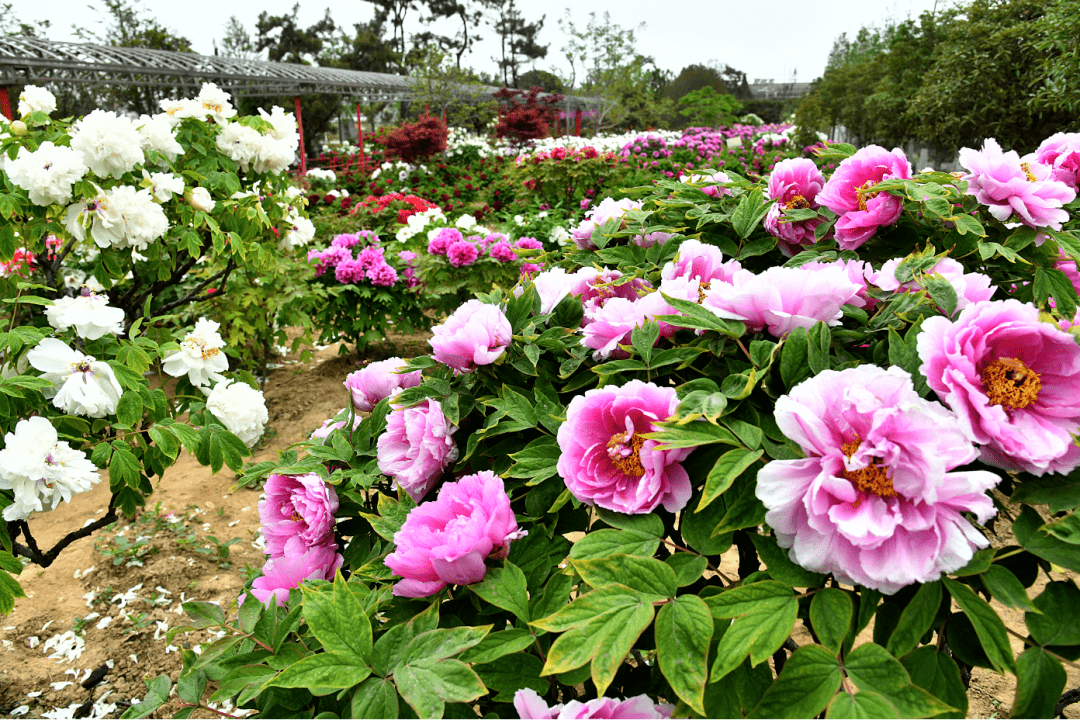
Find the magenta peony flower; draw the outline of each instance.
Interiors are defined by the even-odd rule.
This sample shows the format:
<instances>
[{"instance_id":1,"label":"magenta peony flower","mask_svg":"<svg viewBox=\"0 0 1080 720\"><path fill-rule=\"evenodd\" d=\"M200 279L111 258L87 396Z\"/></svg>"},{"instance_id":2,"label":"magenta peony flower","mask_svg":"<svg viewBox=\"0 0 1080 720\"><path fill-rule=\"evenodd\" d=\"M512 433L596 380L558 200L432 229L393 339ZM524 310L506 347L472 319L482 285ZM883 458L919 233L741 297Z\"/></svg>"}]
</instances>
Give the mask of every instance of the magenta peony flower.
<instances>
[{"instance_id":1,"label":"magenta peony flower","mask_svg":"<svg viewBox=\"0 0 1080 720\"><path fill-rule=\"evenodd\" d=\"M633 330L645 324L647 318L644 305L638 300L629 300L619 297L609 299L601 305L586 308L583 325L581 345L594 350L593 357L597 360L630 358L630 354L618 346L631 344Z\"/></svg>"},{"instance_id":2,"label":"magenta peony flower","mask_svg":"<svg viewBox=\"0 0 1080 720\"><path fill-rule=\"evenodd\" d=\"M422 374L419 370L402 374L396 372L407 365L406 361L395 356L384 360L371 363L347 376L344 385L350 392L355 409L359 412L370 412L379 401L395 394L398 390L419 385L422 381Z\"/></svg>"},{"instance_id":3,"label":"magenta peony flower","mask_svg":"<svg viewBox=\"0 0 1080 720\"><path fill-rule=\"evenodd\" d=\"M1075 289L1080 293L1080 271L1078 268L1077 262L1065 254L1063 250L1059 249L1058 259L1055 263L1055 268L1063 272L1069 279Z\"/></svg>"},{"instance_id":4,"label":"magenta peony flower","mask_svg":"<svg viewBox=\"0 0 1080 720\"><path fill-rule=\"evenodd\" d=\"M502 241L491 246L488 251L490 257L501 262L506 263L516 261L518 258L512 247L508 242Z\"/></svg>"},{"instance_id":5,"label":"magenta peony flower","mask_svg":"<svg viewBox=\"0 0 1080 720\"><path fill-rule=\"evenodd\" d=\"M391 287L397 282L398 276L397 271L391 266L384 262L371 268L367 272L366 277L374 286Z\"/></svg>"},{"instance_id":6,"label":"magenta peony flower","mask_svg":"<svg viewBox=\"0 0 1080 720\"><path fill-rule=\"evenodd\" d=\"M433 239L429 242L428 249L429 254L436 255L445 255L450 245L463 240L461 232L455 228L443 228L436 233Z\"/></svg>"},{"instance_id":7,"label":"magenta peony flower","mask_svg":"<svg viewBox=\"0 0 1080 720\"><path fill-rule=\"evenodd\" d=\"M814 209L820 207L816 197L825 185L825 178L812 160L805 158L791 158L778 163L770 176L767 197L776 202L770 209L764 221L765 230L780 240L779 249L788 257L794 256L799 250L798 246L816 243L815 228L824 220L816 219L793 222L782 222L785 210Z\"/></svg>"},{"instance_id":8,"label":"magenta peony flower","mask_svg":"<svg viewBox=\"0 0 1080 720\"><path fill-rule=\"evenodd\" d=\"M1005 222L1007 227L1016 227L1022 224L1032 227L1048 226L1061 231L1061 224L1068 219L1068 212L1060 208L1075 199L1076 191L1064 183L1053 179L1053 168L1030 159L1022 161L1015 151L1003 152L994 138L985 139L981 152L963 147L959 152L959 164L970 172L961 179L968 182L967 194L972 195L981 203L987 206L990 213L997 221Z\"/></svg>"},{"instance_id":9,"label":"magenta peony flower","mask_svg":"<svg viewBox=\"0 0 1080 720\"><path fill-rule=\"evenodd\" d=\"M308 252L308 261L315 261L316 278L325 273L330 268L334 268L342 262L352 260L351 252L348 248L339 246L333 246L321 252L312 250Z\"/></svg>"},{"instance_id":10,"label":"magenta peony flower","mask_svg":"<svg viewBox=\"0 0 1080 720\"><path fill-rule=\"evenodd\" d=\"M473 264L478 258L480 253L475 244L464 240L450 244L446 251L446 255L448 260L452 266L457 267L467 266Z\"/></svg>"},{"instance_id":11,"label":"magenta peony flower","mask_svg":"<svg viewBox=\"0 0 1080 720\"><path fill-rule=\"evenodd\" d=\"M623 276L620 271L605 268L598 270L592 267L583 267L574 273L574 282L569 293L581 297L586 316L581 324L585 325L590 322L589 313L600 308L610 299L617 297L632 301L637 300L641 292L650 288L647 281L635 278L620 284L615 283Z\"/></svg>"},{"instance_id":12,"label":"magenta peony flower","mask_svg":"<svg viewBox=\"0 0 1080 720\"><path fill-rule=\"evenodd\" d=\"M1052 176L1054 180L1064 183L1075 191L1080 191L1080 133L1056 133L1042 142L1034 154L1034 161L1052 167Z\"/></svg>"},{"instance_id":13,"label":"magenta peony flower","mask_svg":"<svg viewBox=\"0 0 1080 720\"><path fill-rule=\"evenodd\" d=\"M641 435L660 429L654 423L666 420L675 412L679 402L675 389L633 380L620 387L595 388L573 398L567 410L567 419L559 428L557 438L561 452L557 470L572 493L580 502L627 514L651 513L660 503L670 512L680 511L690 499L692 489L688 474L681 464L693 449L657 450L655 441L643 439Z\"/></svg>"},{"instance_id":14,"label":"magenta peony flower","mask_svg":"<svg viewBox=\"0 0 1080 720\"><path fill-rule=\"evenodd\" d=\"M714 279L729 283L736 272L742 269L741 264L734 259L724 263L722 251L717 247L690 238L681 244L675 260L669 262L662 268L661 277L666 281L681 277L698 279L706 289Z\"/></svg>"},{"instance_id":15,"label":"magenta peony flower","mask_svg":"<svg viewBox=\"0 0 1080 720\"><path fill-rule=\"evenodd\" d=\"M756 493L767 509L766 521L794 562L815 572L832 572L841 583L857 584L891 594L910 584L931 582L968 564L977 548L987 547L989 543L960 513L971 512L983 523L996 513L987 491L998 483L1000 477L987 471L949 472L979 456L959 420L942 405L919 398L909 374L901 369L866 365L839 371L827 370L801 383L776 401L775 418L782 432L802 447L805 459L771 461L758 472Z\"/></svg>"},{"instance_id":16,"label":"magenta peony flower","mask_svg":"<svg viewBox=\"0 0 1080 720\"><path fill-rule=\"evenodd\" d=\"M554 720L591 719L617 720L634 718L661 719L670 718L674 708L673 704L655 703L645 694L628 699L608 698L601 697L583 703L577 700L572 700L564 705L560 704L549 707L540 695L530 688L517 690L514 699L514 706L520 718L535 720Z\"/></svg>"},{"instance_id":17,"label":"magenta peony flower","mask_svg":"<svg viewBox=\"0 0 1080 720\"><path fill-rule=\"evenodd\" d=\"M258 508L265 544L265 552L272 557L302 555L311 547L334 544L335 514L339 505L336 491L316 474L311 473L303 475L270 475L265 484L265 499L259 502Z\"/></svg>"},{"instance_id":18,"label":"magenta peony flower","mask_svg":"<svg viewBox=\"0 0 1080 720\"><path fill-rule=\"evenodd\" d=\"M996 290L989 276L979 273L965 273L965 267L951 258L946 257L941 259L934 267L927 271L928 274L938 274L948 280L956 292L958 301L956 310L961 310L974 303L989 300ZM883 290L895 292L909 292L923 288L914 280L902 283L896 280L895 271L903 259L897 258L886 262L878 273L872 274L869 278L870 282Z\"/></svg>"},{"instance_id":19,"label":"magenta peony flower","mask_svg":"<svg viewBox=\"0 0 1080 720\"><path fill-rule=\"evenodd\" d=\"M458 452L452 438L457 429L446 420L439 401L428 399L414 406L407 408L391 405L392 410L387 416L387 428L377 440L378 466L381 472L392 478L396 485L404 489L415 502L419 502L432 488L448 465L457 460Z\"/></svg>"},{"instance_id":20,"label":"magenta peony flower","mask_svg":"<svg viewBox=\"0 0 1080 720\"><path fill-rule=\"evenodd\" d=\"M398 257L408 265L412 265L413 263L418 257L416 253L406 250L398 252Z\"/></svg>"},{"instance_id":21,"label":"magenta peony flower","mask_svg":"<svg viewBox=\"0 0 1080 720\"><path fill-rule=\"evenodd\" d=\"M511 324L500 306L482 303L479 299L472 299L463 304L441 324L431 329L434 337L429 340L435 359L453 368L459 373L471 372L481 365L488 365L496 361L510 344L512 336Z\"/></svg>"},{"instance_id":22,"label":"magenta peony flower","mask_svg":"<svg viewBox=\"0 0 1080 720\"><path fill-rule=\"evenodd\" d=\"M332 246L350 249L354 246L360 243L362 239L360 235L349 233L344 233L336 236L331 242Z\"/></svg>"},{"instance_id":23,"label":"magenta peony flower","mask_svg":"<svg viewBox=\"0 0 1080 720\"><path fill-rule=\"evenodd\" d=\"M335 269L335 276L338 281L342 283L354 283L362 281L366 275L366 269L361 261L357 260L348 259L339 263Z\"/></svg>"},{"instance_id":24,"label":"magenta peony flower","mask_svg":"<svg viewBox=\"0 0 1080 720\"><path fill-rule=\"evenodd\" d=\"M436 499L422 504L411 510L401 528L394 536L395 551L385 558L385 565L402 578L393 588L393 595L408 597L428 597L450 584L465 585L481 581L486 573L485 560L490 557L504 558L508 555L511 542L526 534L519 529L502 480L491 471L482 471L442 485Z\"/></svg>"},{"instance_id":25,"label":"magenta peony flower","mask_svg":"<svg viewBox=\"0 0 1080 720\"><path fill-rule=\"evenodd\" d=\"M800 327L808 329L821 320L832 326L840 324L843 305L851 302L865 286L851 281L844 267L830 265L813 268L772 267L757 275L743 269L735 273L731 284L716 283L706 290L702 305L720 317L744 321L750 330L758 332L767 327L772 335L779 338Z\"/></svg>"},{"instance_id":26,"label":"magenta peony flower","mask_svg":"<svg viewBox=\"0 0 1080 720\"><path fill-rule=\"evenodd\" d=\"M854 155L843 160L816 198L817 202L840 216L835 225L835 236L840 248L854 250L862 245L875 234L879 227L891 225L898 220L903 208L903 198L872 190L874 185L884 180L897 178L908 179L912 178L912 169L903 152L898 148L890 152L879 146L871 145L857 151Z\"/></svg>"},{"instance_id":27,"label":"magenta peony flower","mask_svg":"<svg viewBox=\"0 0 1080 720\"><path fill-rule=\"evenodd\" d=\"M289 591L298 587L305 580L332 580L343 562L343 556L337 552L337 546L332 544L312 547L300 555L285 555L268 559L262 569L262 575L252 582L251 592L261 603L266 604L273 598L279 607L285 607L289 597ZM241 605L246 597L242 596L240 602Z\"/></svg>"},{"instance_id":28,"label":"magenta peony flower","mask_svg":"<svg viewBox=\"0 0 1080 720\"><path fill-rule=\"evenodd\" d=\"M361 250L357 258L358 262L368 271L380 265L384 265L385 263L383 248L376 246L367 246Z\"/></svg>"},{"instance_id":29,"label":"magenta peony flower","mask_svg":"<svg viewBox=\"0 0 1080 720\"><path fill-rule=\"evenodd\" d=\"M535 238L526 236L518 239L515 244L515 248L528 250L533 249L543 249L543 244Z\"/></svg>"},{"instance_id":30,"label":"magenta peony flower","mask_svg":"<svg viewBox=\"0 0 1080 720\"><path fill-rule=\"evenodd\" d=\"M916 345L923 364L920 369L939 398L957 414L964 426L982 446L982 461L1007 470L1022 470L1038 475L1050 472L1067 473L1080 464L1080 449L1072 439L1080 430L1080 349L1073 336L1048 323L1040 322L1038 308L1012 299L976 303L963 310L954 322L940 316L925 320Z\"/></svg>"}]
</instances>

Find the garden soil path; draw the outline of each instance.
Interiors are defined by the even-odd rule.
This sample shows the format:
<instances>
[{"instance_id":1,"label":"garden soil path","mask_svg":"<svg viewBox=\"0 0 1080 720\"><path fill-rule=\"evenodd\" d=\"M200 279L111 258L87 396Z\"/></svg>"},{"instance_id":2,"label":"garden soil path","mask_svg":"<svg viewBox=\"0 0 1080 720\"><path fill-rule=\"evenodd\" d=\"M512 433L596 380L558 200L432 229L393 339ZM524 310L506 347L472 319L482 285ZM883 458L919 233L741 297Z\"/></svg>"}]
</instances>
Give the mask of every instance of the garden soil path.
<instances>
[{"instance_id":1,"label":"garden soil path","mask_svg":"<svg viewBox=\"0 0 1080 720\"><path fill-rule=\"evenodd\" d=\"M14 611L0 621L0 717L116 717L147 692L143 680L165 673L175 682L181 666L180 653L165 640L167 628L185 624L179 602L194 599L228 605L236 599L246 579L245 568L259 569L265 556L252 542L257 538L259 489L230 490L236 477L226 469L214 475L186 452L158 483L146 512L132 522L123 519L113 530L74 542L47 570L29 565L19 577L29 597L18 600ZM270 419L267 435L254 452L253 461L274 460L278 451L306 437L350 400L341 381L358 366L355 354L339 355L337 345L318 350L309 364L290 363L271 372L264 387ZM65 532L103 514L109 498L107 482L53 512L32 518L31 529L41 547L50 548ZM1008 717L1016 681L976 668L972 676L969 717ZM407 336L369 347L364 357L372 361L395 355L407 357L428 352L423 336ZM214 638L204 631L175 637L176 644L191 646ZM1007 608L998 608L1006 622L1023 635L1023 615ZM737 550L724 556L720 571L737 578ZM1068 688L1080 686L1080 670L1068 668ZM166 705L153 717L168 717L179 709ZM1080 718L1080 704L1066 709L1065 717ZM217 548L236 537L224 559ZM812 641L803 629L794 636L800 644ZM73 640L72 629L81 629L82 644ZM1046 582L1044 575L1031 593L1036 594ZM1021 652L1022 643L1013 637L1014 652ZM995 538L995 543L1007 544L1012 538ZM860 640L870 641L869 628Z\"/></svg>"}]
</instances>

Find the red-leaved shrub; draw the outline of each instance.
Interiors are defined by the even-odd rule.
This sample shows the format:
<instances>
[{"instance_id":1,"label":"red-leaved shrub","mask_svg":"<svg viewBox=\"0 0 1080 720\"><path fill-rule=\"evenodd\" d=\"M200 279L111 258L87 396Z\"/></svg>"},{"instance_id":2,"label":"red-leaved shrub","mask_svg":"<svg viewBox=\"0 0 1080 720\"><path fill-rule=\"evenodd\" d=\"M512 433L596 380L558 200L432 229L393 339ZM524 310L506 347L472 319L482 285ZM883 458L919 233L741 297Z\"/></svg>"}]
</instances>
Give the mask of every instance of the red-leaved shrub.
<instances>
[{"instance_id":1,"label":"red-leaved shrub","mask_svg":"<svg viewBox=\"0 0 1080 720\"><path fill-rule=\"evenodd\" d=\"M399 158L403 161L409 163L444 152L447 147L448 128L441 119L425 114L414 124L405 123L387 135L384 141L387 155Z\"/></svg>"},{"instance_id":2,"label":"red-leaved shrub","mask_svg":"<svg viewBox=\"0 0 1080 720\"><path fill-rule=\"evenodd\" d=\"M526 93L518 90L502 89L493 96L497 98L511 100L519 96L524 96L524 103L514 102L502 116L496 128L497 138L509 137L517 142L548 137L550 132L546 117L550 111L547 107L561 100L560 95L548 95L541 101L538 97L542 89L535 86Z\"/></svg>"}]
</instances>

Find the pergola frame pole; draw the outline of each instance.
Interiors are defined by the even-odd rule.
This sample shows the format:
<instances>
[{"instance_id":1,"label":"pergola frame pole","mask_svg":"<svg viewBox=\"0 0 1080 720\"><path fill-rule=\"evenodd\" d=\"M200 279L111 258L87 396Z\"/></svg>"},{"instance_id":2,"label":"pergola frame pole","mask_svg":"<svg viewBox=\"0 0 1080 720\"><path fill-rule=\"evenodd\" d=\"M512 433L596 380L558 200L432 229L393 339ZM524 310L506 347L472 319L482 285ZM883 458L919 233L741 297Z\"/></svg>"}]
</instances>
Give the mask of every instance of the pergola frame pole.
<instances>
[{"instance_id":1,"label":"pergola frame pole","mask_svg":"<svg viewBox=\"0 0 1080 720\"><path fill-rule=\"evenodd\" d=\"M367 171L366 158L364 150L363 127L362 120L361 105L358 101L356 105L358 136L358 142L361 170L367 176Z\"/></svg>"},{"instance_id":2,"label":"pergola frame pole","mask_svg":"<svg viewBox=\"0 0 1080 720\"><path fill-rule=\"evenodd\" d=\"M307 167L306 162L306 155L302 117L301 112L301 105L300 96L294 97L295 109L295 113L299 135L299 146L300 160L298 177L301 182L306 174Z\"/></svg>"},{"instance_id":3,"label":"pergola frame pole","mask_svg":"<svg viewBox=\"0 0 1080 720\"><path fill-rule=\"evenodd\" d=\"M12 110L9 97L8 86L0 86L0 113L7 118L9 122L14 120L14 116Z\"/></svg>"}]
</instances>

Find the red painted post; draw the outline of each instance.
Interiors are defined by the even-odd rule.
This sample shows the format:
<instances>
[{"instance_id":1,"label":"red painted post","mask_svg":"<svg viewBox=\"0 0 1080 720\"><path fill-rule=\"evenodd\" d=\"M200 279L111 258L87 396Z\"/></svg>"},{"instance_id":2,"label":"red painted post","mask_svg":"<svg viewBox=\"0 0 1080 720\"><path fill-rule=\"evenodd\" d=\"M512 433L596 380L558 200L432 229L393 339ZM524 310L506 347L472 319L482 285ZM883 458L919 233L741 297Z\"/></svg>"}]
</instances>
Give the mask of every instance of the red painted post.
<instances>
[{"instance_id":1,"label":"red painted post","mask_svg":"<svg viewBox=\"0 0 1080 720\"><path fill-rule=\"evenodd\" d=\"M295 114L298 127L299 137L299 143L300 161L298 178L301 182L306 174L306 154L304 142L304 136L301 111L301 104L299 96L294 97L295 107Z\"/></svg>"},{"instance_id":2,"label":"red painted post","mask_svg":"<svg viewBox=\"0 0 1080 720\"><path fill-rule=\"evenodd\" d=\"M367 176L366 157L364 151L363 132L361 106L359 102L356 105L358 136L358 142L360 158L361 170Z\"/></svg>"},{"instance_id":3,"label":"red painted post","mask_svg":"<svg viewBox=\"0 0 1080 720\"><path fill-rule=\"evenodd\" d=\"M442 111L442 121L444 125L446 124L447 120L446 112L446 108L444 107Z\"/></svg>"},{"instance_id":4,"label":"red painted post","mask_svg":"<svg viewBox=\"0 0 1080 720\"><path fill-rule=\"evenodd\" d=\"M581 122L582 112L579 108L575 114L575 136L581 136Z\"/></svg>"},{"instance_id":5,"label":"red painted post","mask_svg":"<svg viewBox=\"0 0 1080 720\"><path fill-rule=\"evenodd\" d=\"M10 121L14 121L14 118L10 103L8 92L8 89L5 85L0 88L0 113Z\"/></svg>"}]
</instances>

